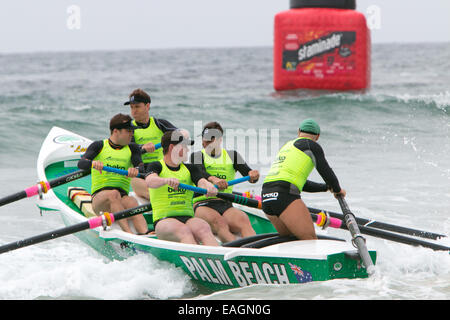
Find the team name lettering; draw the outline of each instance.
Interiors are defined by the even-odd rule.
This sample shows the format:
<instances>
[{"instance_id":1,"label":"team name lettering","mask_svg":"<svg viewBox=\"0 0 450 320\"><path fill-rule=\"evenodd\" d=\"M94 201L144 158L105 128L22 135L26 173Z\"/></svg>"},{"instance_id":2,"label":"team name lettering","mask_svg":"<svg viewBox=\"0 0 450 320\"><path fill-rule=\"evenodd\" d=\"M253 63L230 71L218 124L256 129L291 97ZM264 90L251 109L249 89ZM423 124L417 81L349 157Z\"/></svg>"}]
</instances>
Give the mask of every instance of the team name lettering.
<instances>
[{"instance_id":1,"label":"team name lettering","mask_svg":"<svg viewBox=\"0 0 450 320\"><path fill-rule=\"evenodd\" d=\"M213 260L193 257L179 256L193 279L198 280L206 281L211 283L220 284L231 286L235 283L242 287L254 284L290 284L289 278L284 264L271 263L267 262L263 262L259 264L254 262L250 263L242 261L238 262L230 261L222 262L217 259ZM226 266L231 272L230 274L226 273Z\"/></svg>"}]
</instances>

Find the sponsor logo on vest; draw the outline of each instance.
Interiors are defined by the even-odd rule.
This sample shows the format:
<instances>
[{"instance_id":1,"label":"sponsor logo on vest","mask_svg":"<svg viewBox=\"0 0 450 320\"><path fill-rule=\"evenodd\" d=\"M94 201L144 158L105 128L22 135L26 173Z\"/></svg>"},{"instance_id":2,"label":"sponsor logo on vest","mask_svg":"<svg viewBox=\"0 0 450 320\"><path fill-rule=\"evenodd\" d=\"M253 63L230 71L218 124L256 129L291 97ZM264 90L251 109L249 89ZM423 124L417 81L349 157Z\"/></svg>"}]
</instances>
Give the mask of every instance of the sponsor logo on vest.
<instances>
[{"instance_id":1,"label":"sponsor logo on vest","mask_svg":"<svg viewBox=\"0 0 450 320\"><path fill-rule=\"evenodd\" d=\"M265 261L257 263L256 262L234 261L222 261L218 259L188 257L184 256L180 256L181 259L192 278L212 283L233 286L233 283L237 283L241 287L253 284L289 284L290 282L285 265L283 264ZM226 269L230 270L228 273Z\"/></svg>"},{"instance_id":2,"label":"sponsor logo on vest","mask_svg":"<svg viewBox=\"0 0 450 320\"><path fill-rule=\"evenodd\" d=\"M175 189L171 187L168 186L168 192L172 194L185 194L187 190L182 188Z\"/></svg>"},{"instance_id":3,"label":"sponsor logo on vest","mask_svg":"<svg viewBox=\"0 0 450 320\"><path fill-rule=\"evenodd\" d=\"M124 163L128 161L127 159L121 158L117 158L112 156L108 156L105 160L106 161L111 161L122 162Z\"/></svg>"},{"instance_id":4,"label":"sponsor logo on vest","mask_svg":"<svg viewBox=\"0 0 450 320\"><path fill-rule=\"evenodd\" d=\"M128 170L123 166L122 166L115 164L106 164L106 166L113 168L124 170Z\"/></svg>"}]
</instances>

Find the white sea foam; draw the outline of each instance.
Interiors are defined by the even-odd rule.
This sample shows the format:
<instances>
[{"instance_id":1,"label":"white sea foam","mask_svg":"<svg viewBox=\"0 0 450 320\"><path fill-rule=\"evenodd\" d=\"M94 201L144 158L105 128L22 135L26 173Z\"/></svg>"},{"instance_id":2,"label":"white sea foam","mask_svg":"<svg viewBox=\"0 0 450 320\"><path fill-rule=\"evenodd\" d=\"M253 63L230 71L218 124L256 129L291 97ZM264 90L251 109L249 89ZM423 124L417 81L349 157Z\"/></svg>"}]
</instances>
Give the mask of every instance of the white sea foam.
<instances>
[{"instance_id":1,"label":"white sea foam","mask_svg":"<svg viewBox=\"0 0 450 320\"><path fill-rule=\"evenodd\" d=\"M108 261L98 255L74 238L73 241L60 241L21 249L0 256L0 268L2 272L0 276L0 298L5 299L39 299L48 298L59 299L63 298L70 299L78 298L85 299L163 299L178 298L190 293L192 289L192 284L186 274L168 263L159 261L149 255L137 255L123 261Z\"/></svg>"}]
</instances>

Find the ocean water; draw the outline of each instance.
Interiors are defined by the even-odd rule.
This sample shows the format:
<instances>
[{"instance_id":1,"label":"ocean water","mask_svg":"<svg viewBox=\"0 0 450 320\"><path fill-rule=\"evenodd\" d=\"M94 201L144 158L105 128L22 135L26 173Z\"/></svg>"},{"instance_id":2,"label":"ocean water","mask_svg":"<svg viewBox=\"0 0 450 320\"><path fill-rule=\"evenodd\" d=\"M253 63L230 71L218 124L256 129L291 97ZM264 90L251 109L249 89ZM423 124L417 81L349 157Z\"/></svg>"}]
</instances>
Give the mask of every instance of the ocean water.
<instances>
[{"instance_id":1,"label":"ocean water","mask_svg":"<svg viewBox=\"0 0 450 320\"><path fill-rule=\"evenodd\" d=\"M218 120L226 130L225 144L239 150L254 168L266 173L271 159L284 142L295 137L299 123L306 118L313 117L321 124L322 132L319 142L347 194L347 203L357 216L450 235L450 44L419 44L374 44L372 51L372 87L366 92L319 92L306 90L278 93L272 87L272 48L186 49L144 51L35 53L21 54L0 54L0 110L2 124L0 128L0 197L22 190L37 182L36 163L41 144L52 126L59 126L95 140L107 137L109 120L116 112L129 113L128 107L122 105L134 88L146 89L152 96L151 114L189 130L197 141L202 125L209 121ZM378 251L377 276L368 279L338 280L293 286L255 286L210 294L196 287L181 270L148 256L139 255L123 261L108 261L71 235L0 255L0 299L120 299L124 300L171 299L295 299L318 300L325 299L448 300L450 296L450 254L367 236L367 246ZM0 245L62 227L58 213L40 213L33 199L24 199L0 208ZM330 193L304 194L303 198L308 206L340 212L339 204ZM237 190L260 192L262 183L254 185L238 185ZM328 229L327 234L349 239L348 231ZM310 179L322 181L315 171ZM438 242L450 245L447 237ZM236 142L232 136L247 137Z\"/></svg>"}]
</instances>

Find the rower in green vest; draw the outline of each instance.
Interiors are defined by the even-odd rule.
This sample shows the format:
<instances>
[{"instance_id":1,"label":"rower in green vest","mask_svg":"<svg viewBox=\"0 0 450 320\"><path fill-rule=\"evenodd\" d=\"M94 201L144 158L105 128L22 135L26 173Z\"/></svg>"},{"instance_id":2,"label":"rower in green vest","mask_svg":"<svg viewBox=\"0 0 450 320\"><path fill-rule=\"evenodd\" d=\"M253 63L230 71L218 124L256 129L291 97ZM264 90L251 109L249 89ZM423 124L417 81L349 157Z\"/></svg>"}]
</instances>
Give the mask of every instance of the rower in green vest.
<instances>
[{"instance_id":1,"label":"rower in green vest","mask_svg":"<svg viewBox=\"0 0 450 320\"><path fill-rule=\"evenodd\" d=\"M150 110L151 98L143 89L137 89L131 92L128 101L123 104L126 105L130 105L131 116L133 117L133 124L137 127L134 131L132 141L141 146L142 152L142 159L144 163L148 163L161 160L163 157L163 153L161 148L157 149L154 146L161 142L162 137L165 132L178 129L175 126L165 119L160 119L150 116ZM149 195L147 187L142 179L135 178L131 180L131 185L134 192L139 196L149 200Z\"/></svg>"},{"instance_id":2,"label":"rower in green vest","mask_svg":"<svg viewBox=\"0 0 450 320\"><path fill-rule=\"evenodd\" d=\"M218 186L221 192L232 193L232 186L227 186L227 181L233 180L237 170L243 176L250 175L250 183L256 183L259 178L259 172L250 168L246 163L238 152L233 150L226 150L222 147L223 137L223 129L218 122L210 122L203 127L202 134L202 150L191 154L190 162L194 164L209 175L208 181ZM195 216L206 220L210 225L214 233L219 237L222 242L228 242L236 239L236 234L240 234L243 237L251 236L256 234L250 223L248 216L242 211L234 207L231 202L215 197L209 197L197 195L194 199L194 206Z\"/></svg>"},{"instance_id":3,"label":"rower in green vest","mask_svg":"<svg viewBox=\"0 0 450 320\"><path fill-rule=\"evenodd\" d=\"M203 176L202 172L194 165L183 163L187 160L188 146L193 144L194 141L190 140L187 131L183 130L167 131L163 136L161 142L164 156L162 160L157 161L144 165L144 169L142 173L145 177L145 181L148 187L152 205L154 226L158 239L173 241L191 244L201 244L214 246L218 246L218 243L214 236L208 223L200 218L194 217L194 213L192 205L193 192L179 188L180 183L192 185L196 185L207 190L207 196L212 196L217 195L218 190L209 182Z\"/></svg>"},{"instance_id":4,"label":"rower in green vest","mask_svg":"<svg viewBox=\"0 0 450 320\"><path fill-rule=\"evenodd\" d=\"M142 164L141 153L139 148L136 144L131 143L134 127L131 122L132 120L130 116L122 114L117 114L110 120L110 128L111 134L109 139L94 141L87 149L85 153L78 163L79 168L85 170L91 170L91 183L92 205L95 213L100 215L100 212L108 212L113 213L138 206L136 199L128 195L130 187L130 178L138 176L138 171L137 167ZM140 214L127 219L120 220L117 222L125 232L133 233L128 222L132 222L138 234L144 234L148 232L148 227L145 218ZM128 176L124 176L113 173L102 171L103 166L114 167L128 171Z\"/></svg>"},{"instance_id":5,"label":"rower in green vest","mask_svg":"<svg viewBox=\"0 0 450 320\"><path fill-rule=\"evenodd\" d=\"M312 192L324 192L329 190L337 196L341 195L345 197L346 191L340 187L338 180L326 159L322 148L317 142L320 135L320 127L313 119L306 119L300 125L297 138L286 143L279 151L277 156L264 180L261 193L262 199L262 209L281 235L293 235L302 240L317 239L310 213L300 196L301 191ZM317 183L307 180L310 174L315 167L326 183Z\"/></svg>"}]
</instances>

